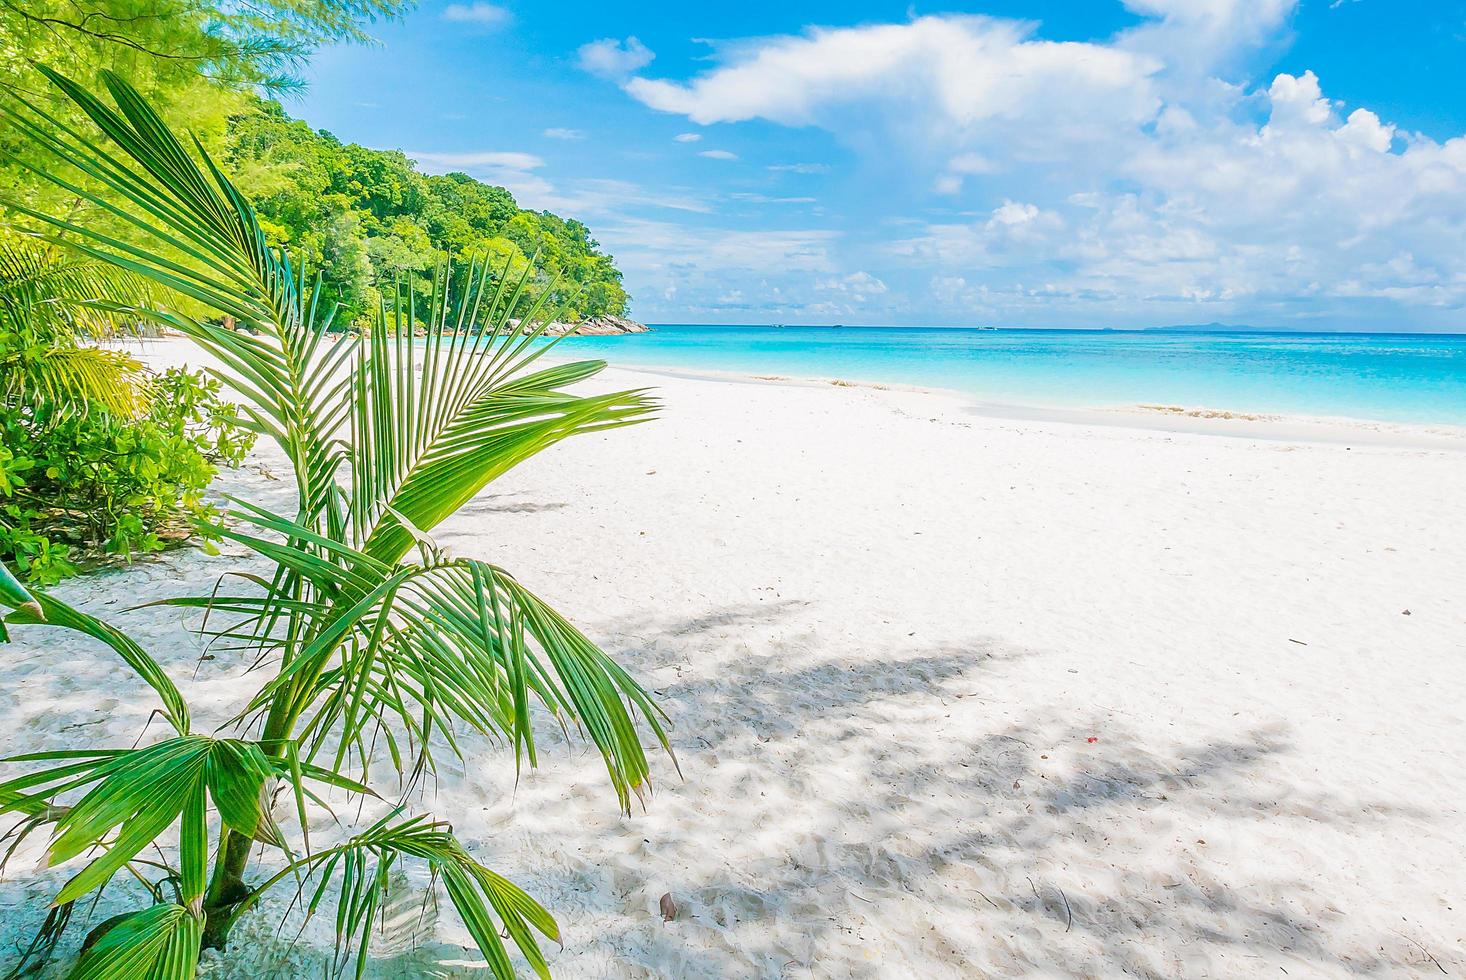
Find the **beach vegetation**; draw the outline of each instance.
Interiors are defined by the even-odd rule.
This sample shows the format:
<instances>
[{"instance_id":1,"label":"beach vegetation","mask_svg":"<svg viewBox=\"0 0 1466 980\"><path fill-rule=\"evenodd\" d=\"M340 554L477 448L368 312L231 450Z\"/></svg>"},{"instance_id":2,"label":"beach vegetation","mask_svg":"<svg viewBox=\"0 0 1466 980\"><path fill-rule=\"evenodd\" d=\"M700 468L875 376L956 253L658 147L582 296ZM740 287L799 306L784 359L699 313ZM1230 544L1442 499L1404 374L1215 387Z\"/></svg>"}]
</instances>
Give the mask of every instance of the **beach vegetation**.
<instances>
[{"instance_id":1,"label":"beach vegetation","mask_svg":"<svg viewBox=\"0 0 1466 980\"><path fill-rule=\"evenodd\" d=\"M366 332L334 332L341 306L325 298L323 280L274 247L256 211L200 143L183 143L136 88L105 72L106 98L48 70L46 76L91 121L88 131L53 128L35 102L18 96L5 103L9 121L36 143L36 175L75 188L90 213L105 213L130 225L126 240L59 213L8 202L41 239L145 279L156 293L126 312L186 335L220 366L214 375L238 401L239 423L273 444L289 463L295 499L287 509L236 497L208 523L210 534L253 552L256 564L167 604L200 614L206 639L244 651L260 681L223 729L201 726L164 668L127 635L1 573L0 600L13 608L3 628L76 630L106 645L153 692L161 721L137 743L31 754L9 762L25 771L0 785L0 811L19 815L19 835L47 832L49 865L74 864L20 970L50 955L76 909L115 879L137 905L92 928L71 977L187 979L204 948L228 948L236 924L275 890L310 914L334 905L337 971L364 963L406 863L426 868L430 894L444 893L497 978L511 977L518 959L541 977L549 974L540 938L559 939L555 918L529 895L475 858L446 821L416 807L415 790L447 760L463 764L497 741L519 766L537 764L536 719L580 734L598 749L622 811L647 792L651 769L643 738L668 746L660 711L628 673L507 570L478 558L450 555L434 541L434 529L510 468L573 435L603 432L649 419L656 403L640 390L579 394L568 390L605 367L596 361L541 365L557 288L538 288L535 263L443 262L428 273L426 293L408 281L378 301ZM329 801L361 819L324 839L311 839L309 809ZM421 340L390 323L423 322Z\"/></svg>"},{"instance_id":2,"label":"beach vegetation","mask_svg":"<svg viewBox=\"0 0 1466 980\"><path fill-rule=\"evenodd\" d=\"M281 246L323 274L323 301L342 305L342 326L356 319L369 326L379 299L388 298L407 279L418 292L430 292L434 270L444 261L487 260L491 279L503 272L515 281L536 260L515 315L522 315L548 290L546 300L567 322L604 314L625 316L628 303L620 272L580 221L520 207L508 189L486 184L462 172L426 175L403 152L372 149L344 142L289 116L279 103L256 98L230 121L221 157L222 165L241 176L270 244Z\"/></svg>"},{"instance_id":3,"label":"beach vegetation","mask_svg":"<svg viewBox=\"0 0 1466 980\"><path fill-rule=\"evenodd\" d=\"M289 115L283 105L302 88L301 70L314 50L325 43L367 42L370 23L395 17L413 5L405 0L258 0L244 5L207 0L27 0L0 4L0 70L10 91L26 96L49 115L48 126L84 126L85 114L53 90L36 64L84 66L87 72L116 70L157 107L163 122L199 141L231 174L236 186L250 196L267 239L322 274L323 302L343 304L338 328L370 324L379 299L407 275L419 291L429 291L432 272L442 261L493 254L493 276L512 256L514 275L538 254L523 300L526 309L540 289L554 289L550 301L568 321L601 314L625 315L628 302L619 270L581 221L520 207L509 190L460 173L426 175L405 155L344 142ZM39 178L29 166L44 152L17 130L0 132L0 195L40 210L82 218L88 205L71 190ZM104 210L83 216L90 227L126 236L128 223ZM87 175L77 175L81 187L96 189Z\"/></svg>"},{"instance_id":4,"label":"beach vegetation","mask_svg":"<svg viewBox=\"0 0 1466 980\"><path fill-rule=\"evenodd\" d=\"M127 329L133 320L124 310L147 299L145 280L112 264L72 253L63 247L19 238L0 239L0 520L0 561L10 561L27 581L49 585L74 572L80 562L107 556L125 559L164 548L168 540L184 537L211 509L202 496L220 464L239 465L255 436L237 425L215 379L177 368L156 375L126 351L98 344Z\"/></svg>"}]
</instances>

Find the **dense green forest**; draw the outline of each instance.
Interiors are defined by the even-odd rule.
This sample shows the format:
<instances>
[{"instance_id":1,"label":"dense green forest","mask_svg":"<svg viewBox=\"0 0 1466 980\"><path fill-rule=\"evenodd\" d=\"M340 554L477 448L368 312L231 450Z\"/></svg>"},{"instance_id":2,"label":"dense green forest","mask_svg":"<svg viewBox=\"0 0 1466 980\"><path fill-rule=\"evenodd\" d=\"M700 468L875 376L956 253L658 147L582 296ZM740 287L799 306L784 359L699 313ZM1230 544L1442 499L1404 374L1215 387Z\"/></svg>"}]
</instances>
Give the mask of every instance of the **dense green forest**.
<instances>
[{"instance_id":1,"label":"dense green forest","mask_svg":"<svg viewBox=\"0 0 1466 980\"><path fill-rule=\"evenodd\" d=\"M496 268L508 264L516 274L535 254L542 279L561 282L551 300L556 306L567 304L567 320L603 314L624 315L627 302L620 273L580 221L522 209L506 189L484 184L465 174L425 175L402 153L347 144L288 115L280 104L256 99L230 121L222 158L252 196L269 236L325 274L328 299L340 302L351 314L362 315L375 308L378 294L404 275L424 277L445 257L461 260L488 254Z\"/></svg>"},{"instance_id":2,"label":"dense green forest","mask_svg":"<svg viewBox=\"0 0 1466 980\"><path fill-rule=\"evenodd\" d=\"M410 8L401 0L262 0L245 5L200 3L193 0L28 0L24 3L0 2L0 68L12 93L45 106L59 124L78 125L81 115L40 77L36 64L89 72L115 70L160 107L166 122L195 136L255 203L270 239L325 276L325 296L344 303L346 320L369 315L380 290L402 275L422 277L443 259L487 255L501 267L507 262L516 272L538 254L536 283L560 282L550 299L571 320L604 313L624 315L628 303L619 271L578 220L521 209L506 189L483 184L464 174L424 175L404 154L351 145L290 116L284 106L302 86L298 71L319 44L364 39L370 22ZM124 224L106 215L89 215L75 193L36 179L15 163L31 159L34 141L12 127L0 131L0 196L43 212L79 208L73 217L129 234Z\"/></svg>"}]
</instances>

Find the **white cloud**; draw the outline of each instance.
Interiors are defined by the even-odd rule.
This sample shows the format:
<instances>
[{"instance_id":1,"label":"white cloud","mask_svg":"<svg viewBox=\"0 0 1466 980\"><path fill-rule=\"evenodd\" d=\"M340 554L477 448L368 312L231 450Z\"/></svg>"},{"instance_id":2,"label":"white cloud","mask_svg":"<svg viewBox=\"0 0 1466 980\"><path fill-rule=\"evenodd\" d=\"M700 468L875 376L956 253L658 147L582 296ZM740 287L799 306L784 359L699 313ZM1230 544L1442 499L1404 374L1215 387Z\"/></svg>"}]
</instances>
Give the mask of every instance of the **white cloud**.
<instances>
[{"instance_id":1,"label":"white cloud","mask_svg":"<svg viewBox=\"0 0 1466 980\"><path fill-rule=\"evenodd\" d=\"M702 137L699 133L684 132L674 137L674 141L681 143L689 143L701 141Z\"/></svg>"},{"instance_id":2,"label":"white cloud","mask_svg":"<svg viewBox=\"0 0 1466 980\"><path fill-rule=\"evenodd\" d=\"M582 69L592 74L615 79L622 78L644 67L654 59L654 53L635 37L631 36L622 41L612 38L601 39L581 46L578 50L578 63Z\"/></svg>"},{"instance_id":3,"label":"white cloud","mask_svg":"<svg viewBox=\"0 0 1466 980\"><path fill-rule=\"evenodd\" d=\"M753 231L723 226L688 225L667 221L622 217L597 226L598 239L608 244L629 282L637 283L639 316L690 316L716 320L735 306L742 318L789 321L805 312L804 303L812 301L811 282L835 272L831 252L840 235L829 230L790 228Z\"/></svg>"},{"instance_id":4,"label":"white cloud","mask_svg":"<svg viewBox=\"0 0 1466 980\"><path fill-rule=\"evenodd\" d=\"M1382 124L1376 113L1361 108L1353 111L1349 116L1344 126L1337 130L1336 134L1341 140L1362 150L1383 153L1389 150L1394 138L1395 126Z\"/></svg>"},{"instance_id":5,"label":"white cloud","mask_svg":"<svg viewBox=\"0 0 1466 980\"><path fill-rule=\"evenodd\" d=\"M1002 205L994 210L988 224L989 229L996 226L1014 226L1028 224L1038 219L1040 212L1037 206L1030 204L1022 204L1011 201L1005 201Z\"/></svg>"},{"instance_id":6,"label":"white cloud","mask_svg":"<svg viewBox=\"0 0 1466 980\"><path fill-rule=\"evenodd\" d=\"M444 8L441 15L444 20L451 22L472 24L488 28L504 26L512 20L512 13L504 7L480 0L469 4L453 3Z\"/></svg>"},{"instance_id":7,"label":"white cloud","mask_svg":"<svg viewBox=\"0 0 1466 980\"><path fill-rule=\"evenodd\" d=\"M888 287L885 282L865 271L859 271L842 277L820 280L815 285L816 290L849 293L856 303L863 303L868 296L877 296L888 292Z\"/></svg>"},{"instance_id":8,"label":"white cloud","mask_svg":"<svg viewBox=\"0 0 1466 980\"><path fill-rule=\"evenodd\" d=\"M947 173L939 175L933 183L933 192L944 195L954 195L960 193L963 187L963 181L960 175Z\"/></svg>"},{"instance_id":9,"label":"white cloud","mask_svg":"<svg viewBox=\"0 0 1466 980\"><path fill-rule=\"evenodd\" d=\"M1002 168L987 157L979 153L969 152L952 157L947 164L946 172L938 176L934 184L934 191L939 194L950 195L959 193L964 187L965 176L989 175L999 172Z\"/></svg>"},{"instance_id":10,"label":"white cloud","mask_svg":"<svg viewBox=\"0 0 1466 980\"><path fill-rule=\"evenodd\" d=\"M1133 12L1153 19L1127 32L1118 39L1118 47L1157 56L1166 61L1167 73L1192 83L1232 67L1256 49L1280 38L1280 32L1297 5L1297 0L1123 0Z\"/></svg>"},{"instance_id":11,"label":"white cloud","mask_svg":"<svg viewBox=\"0 0 1466 980\"><path fill-rule=\"evenodd\" d=\"M793 164L779 164L767 166L768 170L776 172L785 172L808 175L828 173L831 169L829 165L821 163L795 163Z\"/></svg>"},{"instance_id":12,"label":"white cloud","mask_svg":"<svg viewBox=\"0 0 1466 980\"><path fill-rule=\"evenodd\" d=\"M1052 155L1056 145L1106 141L1116 128L1133 128L1152 120L1161 104L1150 79L1163 65L1155 56L1099 44L1036 40L1031 24L973 16L931 16L902 24L833 29L815 28L800 36L765 39L727 48L720 65L685 82L637 77L625 83L626 92L656 110L680 114L702 124L762 119L793 126L817 125L839 132L881 125L899 141L961 150L976 142L999 142L1030 158Z\"/></svg>"},{"instance_id":13,"label":"white cloud","mask_svg":"<svg viewBox=\"0 0 1466 980\"><path fill-rule=\"evenodd\" d=\"M903 278L925 294L986 310L1073 310L1080 319L1101 311L1140 314L1150 322L1175 316L1283 321L1322 314L1433 308L1466 310L1466 136L1440 141L1400 130L1366 106L1345 106L1327 97L1324 83L1311 71L1257 78L1252 74L1286 43L1296 0L1123 0L1144 21L1102 43L1043 40L1031 24L983 17L940 16L728 43L715 48L713 66L687 79L627 78L625 90L648 106L704 124L756 120L826 130L852 154L851 178L911 181L899 194L872 194L891 201L891 214L863 214L863 228L828 246L832 282L863 267L894 288L861 294L899 310ZM771 165L774 172L821 173L824 164ZM924 194L945 218L914 219Z\"/></svg>"},{"instance_id":14,"label":"white cloud","mask_svg":"<svg viewBox=\"0 0 1466 980\"><path fill-rule=\"evenodd\" d=\"M728 195L731 199L759 204L811 204L817 202L816 198L808 196L790 196L778 197L766 195L760 193L738 192Z\"/></svg>"},{"instance_id":15,"label":"white cloud","mask_svg":"<svg viewBox=\"0 0 1466 980\"><path fill-rule=\"evenodd\" d=\"M577 129L552 127L543 130L543 136L553 139L569 141L576 141L585 139L586 135L584 131Z\"/></svg>"},{"instance_id":16,"label":"white cloud","mask_svg":"<svg viewBox=\"0 0 1466 980\"><path fill-rule=\"evenodd\" d=\"M544 160L532 154L514 151L482 151L452 152L406 151L406 155L418 162L429 173L464 172L488 183L504 187L520 199L542 197L551 193L553 188L549 181L534 172L544 167Z\"/></svg>"},{"instance_id":17,"label":"white cloud","mask_svg":"<svg viewBox=\"0 0 1466 980\"><path fill-rule=\"evenodd\" d=\"M738 156L730 151L719 149L700 151L698 155L707 158L721 160L737 160Z\"/></svg>"},{"instance_id":18,"label":"white cloud","mask_svg":"<svg viewBox=\"0 0 1466 980\"><path fill-rule=\"evenodd\" d=\"M1301 123L1307 125L1319 125L1327 122L1332 112L1331 104L1322 97L1319 81L1311 69L1298 78L1284 73L1277 76L1268 90L1268 97L1271 104L1271 121L1275 124Z\"/></svg>"}]
</instances>

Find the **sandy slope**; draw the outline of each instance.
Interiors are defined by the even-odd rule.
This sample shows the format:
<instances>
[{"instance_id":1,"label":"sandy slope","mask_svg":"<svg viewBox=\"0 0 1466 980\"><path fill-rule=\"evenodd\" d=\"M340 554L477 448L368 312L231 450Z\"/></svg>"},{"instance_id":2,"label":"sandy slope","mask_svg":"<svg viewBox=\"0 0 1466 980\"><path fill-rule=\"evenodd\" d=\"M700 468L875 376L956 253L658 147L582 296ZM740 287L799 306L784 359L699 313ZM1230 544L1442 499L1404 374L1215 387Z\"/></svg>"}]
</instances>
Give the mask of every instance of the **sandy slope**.
<instances>
[{"instance_id":1,"label":"sandy slope","mask_svg":"<svg viewBox=\"0 0 1466 980\"><path fill-rule=\"evenodd\" d=\"M452 820L477 856L527 887L559 915L566 941L551 957L558 977L1459 976L1466 971L1466 516L1466 443L1409 441L1333 426L1317 442L986 417L945 396L852 388L716 382L613 372L609 384L658 384L667 405L662 421L564 446L510 474L437 534L450 548L501 562L568 613L655 690L675 722L681 780L668 763L647 812L621 819L595 757L547 736L545 764L517 787L500 751L486 746L467 774L447 774L425 803ZM32 634L8 649L0 686L0 752L97 742L132 744L149 710L148 698L91 646ZM172 612L119 612L128 603L210 582L233 562L188 553L66 586L62 594L136 632L182 681L199 717L217 723L255 682L228 653L207 662ZM314 922L292 949L260 915L215 978L319 975L327 924ZM32 930L60 875L36 870L29 846L0 883L0 942ZM384 962L379 976L466 975L465 934L444 914L419 950ZM283 484L252 471L226 477L229 486L283 497ZM663 892L673 893L683 915L665 925L655 910Z\"/></svg>"}]
</instances>

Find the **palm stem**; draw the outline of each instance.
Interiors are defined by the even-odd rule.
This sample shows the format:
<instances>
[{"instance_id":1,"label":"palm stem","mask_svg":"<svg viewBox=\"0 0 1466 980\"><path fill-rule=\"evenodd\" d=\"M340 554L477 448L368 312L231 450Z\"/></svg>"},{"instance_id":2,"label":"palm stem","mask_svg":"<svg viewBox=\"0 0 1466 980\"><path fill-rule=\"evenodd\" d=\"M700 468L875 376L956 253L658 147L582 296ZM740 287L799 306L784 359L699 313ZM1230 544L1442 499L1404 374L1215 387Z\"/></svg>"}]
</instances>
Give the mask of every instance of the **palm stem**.
<instances>
[{"instance_id":1,"label":"palm stem","mask_svg":"<svg viewBox=\"0 0 1466 980\"><path fill-rule=\"evenodd\" d=\"M258 894L275 882L274 878L259 888L251 889L244 880L244 874L256 837L230 829L226 833L216 861L204 902L206 920L202 948L225 949L234 923ZM278 757L283 753L288 722L277 722L273 715L266 724L262 741L262 752Z\"/></svg>"}]
</instances>

